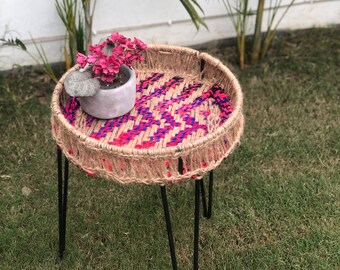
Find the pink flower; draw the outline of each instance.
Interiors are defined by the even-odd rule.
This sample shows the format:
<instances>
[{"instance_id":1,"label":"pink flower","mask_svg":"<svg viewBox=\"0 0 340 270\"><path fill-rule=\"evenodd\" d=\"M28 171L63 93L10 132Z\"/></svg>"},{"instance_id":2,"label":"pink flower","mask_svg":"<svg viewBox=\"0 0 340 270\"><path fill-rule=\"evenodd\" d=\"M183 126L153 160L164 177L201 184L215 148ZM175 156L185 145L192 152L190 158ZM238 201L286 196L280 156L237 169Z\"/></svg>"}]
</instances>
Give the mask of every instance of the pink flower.
<instances>
[{"instance_id":1,"label":"pink flower","mask_svg":"<svg viewBox=\"0 0 340 270\"><path fill-rule=\"evenodd\" d=\"M87 62L87 58L84 54L78 53L77 54L77 63L81 65L82 69L83 68L85 67L87 63L86 60Z\"/></svg>"},{"instance_id":2,"label":"pink flower","mask_svg":"<svg viewBox=\"0 0 340 270\"><path fill-rule=\"evenodd\" d=\"M147 49L147 45L140 40L136 38L134 38L134 42L137 48L141 50L145 50Z\"/></svg>"},{"instance_id":3,"label":"pink flower","mask_svg":"<svg viewBox=\"0 0 340 270\"><path fill-rule=\"evenodd\" d=\"M136 54L135 56L135 60L139 61L140 62L144 61L144 59L143 55L139 54Z\"/></svg>"},{"instance_id":4,"label":"pink flower","mask_svg":"<svg viewBox=\"0 0 340 270\"><path fill-rule=\"evenodd\" d=\"M124 64L128 66L131 66L134 60L134 54L130 53L132 52L127 52L124 59Z\"/></svg>"},{"instance_id":5,"label":"pink flower","mask_svg":"<svg viewBox=\"0 0 340 270\"><path fill-rule=\"evenodd\" d=\"M109 83L113 81L114 80L114 76L112 75L107 75L103 74L100 78L101 80L105 82L109 82Z\"/></svg>"},{"instance_id":6,"label":"pink flower","mask_svg":"<svg viewBox=\"0 0 340 270\"><path fill-rule=\"evenodd\" d=\"M98 64L104 69L105 68L108 68L106 67L110 64L109 63L107 58L101 58L100 57L99 62Z\"/></svg>"},{"instance_id":7,"label":"pink flower","mask_svg":"<svg viewBox=\"0 0 340 270\"><path fill-rule=\"evenodd\" d=\"M107 69L110 75L111 74L115 74L119 73L119 67L114 65L112 65L107 68Z\"/></svg>"},{"instance_id":8,"label":"pink flower","mask_svg":"<svg viewBox=\"0 0 340 270\"><path fill-rule=\"evenodd\" d=\"M132 40L130 39L129 38L126 44L126 47L129 49L134 50L135 49L135 45L134 42L130 41Z\"/></svg>"},{"instance_id":9,"label":"pink flower","mask_svg":"<svg viewBox=\"0 0 340 270\"><path fill-rule=\"evenodd\" d=\"M97 75L97 76L101 74L103 71L102 67L98 65L94 66L93 65L92 69L95 75Z\"/></svg>"},{"instance_id":10,"label":"pink flower","mask_svg":"<svg viewBox=\"0 0 340 270\"><path fill-rule=\"evenodd\" d=\"M90 53L87 58L87 62L90 64L95 64L96 60L97 62L98 56L98 55L94 53Z\"/></svg>"},{"instance_id":11,"label":"pink flower","mask_svg":"<svg viewBox=\"0 0 340 270\"><path fill-rule=\"evenodd\" d=\"M103 81L107 82L111 82L116 78L121 66L124 64L131 67L135 61L143 61L142 51L146 49L147 47L143 42L136 38L132 41L131 39L124 36L114 31L109 38L105 41L96 45L91 45L89 49L90 53L86 56L82 54L77 54L77 62L84 68L87 64L92 68L93 76L99 78ZM111 53L106 54L107 50L103 51L104 48L111 50Z\"/></svg>"},{"instance_id":12,"label":"pink flower","mask_svg":"<svg viewBox=\"0 0 340 270\"><path fill-rule=\"evenodd\" d=\"M101 52L103 48L104 48L107 43L105 40L104 42L100 43L102 44L90 45L89 50L90 52L97 53Z\"/></svg>"},{"instance_id":13,"label":"pink flower","mask_svg":"<svg viewBox=\"0 0 340 270\"><path fill-rule=\"evenodd\" d=\"M123 63L122 59L124 58L123 56L119 56L112 54L114 55L109 56L108 59L109 62L116 65L121 66Z\"/></svg>"},{"instance_id":14,"label":"pink flower","mask_svg":"<svg viewBox=\"0 0 340 270\"><path fill-rule=\"evenodd\" d=\"M123 46L119 45L117 46L112 49L112 54L118 56L122 56L124 52L124 50Z\"/></svg>"},{"instance_id":15,"label":"pink flower","mask_svg":"<svg viewBox=\"0 0 340 270\"><path fill-rule=\"evenodd\" d=\"M122 35L117 32L114 32L114 34L113 32L108 40L114 43L126 44L125 43L127 42L127 38L126 37Z\"/></svg>"}]
</instances>

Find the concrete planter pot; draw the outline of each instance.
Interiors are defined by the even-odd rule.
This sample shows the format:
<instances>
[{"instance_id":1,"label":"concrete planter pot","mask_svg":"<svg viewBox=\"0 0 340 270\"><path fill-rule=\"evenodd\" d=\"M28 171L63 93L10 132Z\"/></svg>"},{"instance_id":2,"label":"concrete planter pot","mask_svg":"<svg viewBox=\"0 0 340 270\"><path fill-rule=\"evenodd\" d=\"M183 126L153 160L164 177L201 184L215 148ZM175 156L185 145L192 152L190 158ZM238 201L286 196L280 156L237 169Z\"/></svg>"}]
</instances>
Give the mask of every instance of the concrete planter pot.
<instances>
[{"instance_id":1,"label":"concrete planter pot","mask_svg":"<svg viewBox=\"0 0 340 270\"><path fill-rule=\"evenodd\" d=\"M136 77L135 72L133 69L126 66L122 66L119 71L123 73L128 77L128 81L124 84L116 88L108 89L100 89L95 95L91 96L87 96L79 97L80 104L83 110L87 113L97 118L104 119L109 119L119 117L127 113L134 107L136 96Z\"/></svg>"}]
</instances>

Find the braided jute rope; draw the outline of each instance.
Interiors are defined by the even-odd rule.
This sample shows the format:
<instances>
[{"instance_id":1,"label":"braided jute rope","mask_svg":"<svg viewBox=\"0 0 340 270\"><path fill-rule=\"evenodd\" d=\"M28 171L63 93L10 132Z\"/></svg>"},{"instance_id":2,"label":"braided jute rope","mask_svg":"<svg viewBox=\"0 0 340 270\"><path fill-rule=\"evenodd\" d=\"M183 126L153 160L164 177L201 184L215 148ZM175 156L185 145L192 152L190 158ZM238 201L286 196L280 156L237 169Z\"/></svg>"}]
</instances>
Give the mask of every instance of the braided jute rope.
<instances>
[{"instance_id":1,"label":"braided jute rope","mask_svg":"<svg viewBox=\"0 0 340 270\"><path fill-rule=\"evenodd\" d=\"M195 50L181 47L161 45L150 45L145 53L145 60L134 68L138 76L137 82L153 74L163 74L146 89L146 95L166 84L173 78L181 77L181 86L170 87L164 94L144 103L149 109L154 121L163 117L157 109L157 104L163 104L165 99L172 100L177 100L186 87L199 82L198 88L191 95L180 101L171 105L171 113L175 114L173 121L180 122L182 116L174 113L182 108L191 104L213 85L218 85L230 99L230 104L232 111L227 119L223 122L217 117L220 110L216 103L210 101L201 107L187 113L207 128L205 134L201 129L183 137L177 144L171 145L165 144L186 125L181 122L161 140L149 147L138 147L161 127L163 121L157 126L151 125L143 130L127 143L120 145L114 143L121 134L133 129L134 125L143 123L142 117L135 108L129 114L134 122L127 121L121 126L109 130L105 129L105 134L100 133L108 122L100 119L91 119L80 107L75 113L72 120L65 118L65 107L70 100L64 89L63 84L65 77L71 72L80 68L75 66L64 74L57 84L53 93L51 106L52 112L51 120L53 137L58 145L69 160L81 169L90 174L119 182L123 184L133 183L152 184L167 184L179 182L186 179L201 178L207 172L217 167L237 146L243 133L244 121L242 112L243 96L240 85L232 72L219 61L206 53L201 53ZM206 108L212 114L208 116L199 115ZM182 160L183 170L179 173L179 159ZM101 136L94 137L95 132Z\"/></svg>"}]
</instances>

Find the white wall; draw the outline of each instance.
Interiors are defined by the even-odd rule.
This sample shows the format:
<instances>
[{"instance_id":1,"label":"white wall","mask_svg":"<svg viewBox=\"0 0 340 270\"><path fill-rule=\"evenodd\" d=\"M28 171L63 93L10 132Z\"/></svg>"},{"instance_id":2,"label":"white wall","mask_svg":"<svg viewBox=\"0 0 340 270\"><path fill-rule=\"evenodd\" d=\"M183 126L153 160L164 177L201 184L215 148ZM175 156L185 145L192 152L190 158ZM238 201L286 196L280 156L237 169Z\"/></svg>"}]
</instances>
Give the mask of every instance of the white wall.
<instances>
[{"instance_id":1,"label":"white wall","mask_svg":"<svg viewBox=\"0 0 340 270\"><path fill-rule=\"evenodd\" d=\"M226 13L222 0L198 0L205 12L204 16L209 30L202 28L197 32L184 8L178 0L98 0L94 18L94 43L116 30L130 37L136 36L148 43L160 43L182 45L193 45L213 40L226 38L235 36L232 24ZM34 48L32 44L30 33L37 42L42 44L50 62L58 62L63 60L63 51L65 30L56 12L54 0L0 0L0 37L7 26L13 31L11 36L18 37L28 45L28 50L34 53ZM296 0L294 6L290 9L280 25L280 29L296 29L325 26L340 23L340 0ZM18 49L9 47L0 47L0 70L9 69L15 64L26 65L35 63L30 57ZM251 0L251 5L255 10L257 0ZM250 33L253 28L252 21L249 29ZM291 0L285 0L282 2L288 4Z\"/></svg>"}]
</instances>

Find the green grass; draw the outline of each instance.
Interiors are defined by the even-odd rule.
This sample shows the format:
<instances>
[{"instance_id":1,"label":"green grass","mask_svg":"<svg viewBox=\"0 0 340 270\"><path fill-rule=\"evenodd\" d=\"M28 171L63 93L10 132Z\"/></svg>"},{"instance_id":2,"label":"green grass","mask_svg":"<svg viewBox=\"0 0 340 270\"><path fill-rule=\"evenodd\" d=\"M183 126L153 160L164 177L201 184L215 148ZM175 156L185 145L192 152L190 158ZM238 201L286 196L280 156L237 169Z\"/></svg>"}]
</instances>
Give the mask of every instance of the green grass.
<instances>
[{"instance_id":1,"label":"green grass","mask_svg":"<svg viewBox=\"0 0 340 270\"><path fill-rule=\"evenodd\" d=\"M200 269L340 269L340 173L339 160L340 138L339 120L340 80L340 27L328 29L316 29L288 33L278 36L264 63L250 67L241 72L234 63L235 56L233 48L212 48L207 51L219 58L237 74L243 88L246 127L240 148L216 170L212 220L201 219L200 250ZM65 259L59 262L57 255L58 240L56 160L56 148L51 136L49 120L50 116L49 102L53 87L41 74L31 69L19 69L0 77L0 269L171 269L171 264L159 190L158 186L122 186L112 182L86 176L70 166L69 201ZM167 188L173 223L179 269L190 269L192 264L194 188L192 184L186 184ZM21 189L26 186L33 192L28 196L23 196Z\"/></svg>"}]
</instances>

